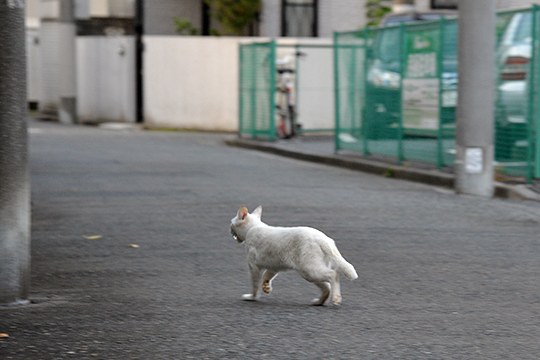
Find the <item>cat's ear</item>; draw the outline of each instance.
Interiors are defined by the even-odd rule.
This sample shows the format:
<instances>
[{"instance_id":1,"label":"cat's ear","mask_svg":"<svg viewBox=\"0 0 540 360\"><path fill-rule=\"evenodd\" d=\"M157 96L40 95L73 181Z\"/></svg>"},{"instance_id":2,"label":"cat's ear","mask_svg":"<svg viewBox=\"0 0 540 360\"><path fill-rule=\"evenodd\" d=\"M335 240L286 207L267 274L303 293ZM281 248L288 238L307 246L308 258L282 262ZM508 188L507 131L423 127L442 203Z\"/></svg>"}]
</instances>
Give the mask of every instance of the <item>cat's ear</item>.
<instances>
[{"instance_id":1,"label":"cat's ear","mask_svg":"<svg viewBox=\"0 0 540 360\"><path fill-rule=\"evenodd\" d=\"M248 209L246 207L242 207L238 210L237 217L237 218L243 220L247 217L248 213Z\"/></svg>"},{"instance_id":2,"label":"cat's ear","mask_svg":"<svg viewBox=\"0 0 540 360\"><path fill-rule=\"evenodd\" d=\"M253 212L252 214L256 216L260 219L261 219L262 215L262 206L258 206Z\"/></svg>"}]
</instances>

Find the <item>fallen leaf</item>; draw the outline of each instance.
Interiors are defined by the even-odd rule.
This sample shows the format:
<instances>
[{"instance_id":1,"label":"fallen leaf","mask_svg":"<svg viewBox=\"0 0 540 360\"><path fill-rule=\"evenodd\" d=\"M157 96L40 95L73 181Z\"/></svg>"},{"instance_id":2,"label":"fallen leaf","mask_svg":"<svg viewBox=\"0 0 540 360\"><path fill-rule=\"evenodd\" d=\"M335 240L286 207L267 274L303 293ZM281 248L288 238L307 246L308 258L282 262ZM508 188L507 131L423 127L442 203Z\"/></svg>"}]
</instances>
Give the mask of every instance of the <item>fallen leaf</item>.
<instances>
[{"instance_id":1,"label":"fallen leaf","mask_svg":"<svg viewBox=\"0 0 540 360\"><path fill-rule=\"evenodd\" d=\"M141 247L137 244L129 244L129 247L132 248L138 248Z\"/></svg>"},{"instance_id":2,"label":"fallen leaf","mask_svg":"<svg viewBox=\"0 0 540 360\"><path fill-rule=\"evenodd\" d=\"M0 339L5 338L9 338L9 334L7 333L0 333Z\"/></svg>"},{"instance_id":3,"label":"fallen leaf","mask_svg":"<svg viewBox=\"0 0 540 360\"><path fill-rule=\"evenodd\" d=\"M83 235L84 238L88 240L98 240L102 239L103 236L101 235Z\"/></svg>"}]
</instances>

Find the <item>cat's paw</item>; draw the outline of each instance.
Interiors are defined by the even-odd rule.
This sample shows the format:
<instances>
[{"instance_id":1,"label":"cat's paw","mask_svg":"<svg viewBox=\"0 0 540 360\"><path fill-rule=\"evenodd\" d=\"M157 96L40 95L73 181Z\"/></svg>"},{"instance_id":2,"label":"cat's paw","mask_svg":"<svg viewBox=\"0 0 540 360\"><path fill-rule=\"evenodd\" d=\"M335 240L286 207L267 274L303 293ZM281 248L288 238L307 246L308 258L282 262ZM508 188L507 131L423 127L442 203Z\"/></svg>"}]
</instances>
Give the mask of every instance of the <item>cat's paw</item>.
<instances>
[{"instance_id":1,"label":"cat's paw","mask_svg":"<svg viewBox=\"0 0 540 360\"><path fill-rule=\"evenodd\" d=\"M312 300L311 305L316 306L323 306L324 304L324 299L322 302L320 298L316 298Z\"/></svg>"},{"instance_id":2,"label":"cat's paw","mask_svg":"<svg viewBox=\"0 0 540 360\"><path fill-rule=\"evenodd\" d=\"M262 285L262 289L265 294L270 294L272 290L272 288L270 284L270 282L264 282Z\"/></svg>"},{"instance_id":3,"label":"cat's paw","mask_svg":"<svg viewBox=\"0 0 540 360\"><path fill-rule=\"evenodd\" d=\"M243 294L241 298L242 300L247 301L256 301L256 297L251 294Z\"/></svg>"},{"instance_id":4,"label":"cat's paw","mask_svg":"<svg viewBox=\"0 0 540 360\"><path fill-rule=\"evenodd\" d=\"M333 296L332 301L334 305L341 305L342 301L342 299L341 295L336 295L338 296Z\"/></svg>"}]
</instances>

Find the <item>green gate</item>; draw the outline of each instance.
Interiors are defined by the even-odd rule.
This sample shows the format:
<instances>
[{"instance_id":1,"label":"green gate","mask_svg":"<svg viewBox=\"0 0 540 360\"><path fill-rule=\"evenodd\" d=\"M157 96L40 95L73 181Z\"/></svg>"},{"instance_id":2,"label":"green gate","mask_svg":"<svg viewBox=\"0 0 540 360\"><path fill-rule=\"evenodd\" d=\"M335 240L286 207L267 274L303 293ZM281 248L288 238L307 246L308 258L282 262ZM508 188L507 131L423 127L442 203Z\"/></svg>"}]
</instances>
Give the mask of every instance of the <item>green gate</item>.
<instances>
[{"instance_id":1,"label":"green gate","mask_svg":"<svg viewBox=\"0 0 540 360\"><path fill-rule=\"evenodd\" d=\"M290 127L294 126L294 135L317 133L333 133L334 129L332 107L332 44L319 43L303 44L271 41L263 43L240 44L239 56L239 136L262 139L271 141L284 136L284 130L292 132ZM302 98L301 104L298 98Z\"/></svg>"},{"instance_id":2,"label":"green gate","mask_svg":"<svg viewBox=\"0 0 540 360\"><path fill-rule=\"evenodd\" d=\"M239 50L239 135L254 138L262 138L268 140L274 140L276 137L275 114L275 70L276 45L274 41L263 43L241 44Z\"/></svg>"}]
</instances>

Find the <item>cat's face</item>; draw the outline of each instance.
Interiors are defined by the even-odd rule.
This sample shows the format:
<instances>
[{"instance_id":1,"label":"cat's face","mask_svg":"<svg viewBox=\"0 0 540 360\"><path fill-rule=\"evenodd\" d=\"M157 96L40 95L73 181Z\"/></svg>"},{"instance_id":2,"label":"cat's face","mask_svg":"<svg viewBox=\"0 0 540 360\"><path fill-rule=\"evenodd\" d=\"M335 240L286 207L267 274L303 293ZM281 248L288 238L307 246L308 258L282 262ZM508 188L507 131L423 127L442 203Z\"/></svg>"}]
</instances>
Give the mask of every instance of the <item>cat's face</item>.
<instances>
[{"instance_id":1,"label":"cat's face","mask_svg":"<svg viewBox=\"0 0 540 360\"><path fill-rule=\"evenodd\" d=\"M240 243L244 241L248 230L257 220L260 221L262 213L262 208L259 206L250 214L246 207L241 207L238 211L236 217L232 218L231 221L230 231L232 235L233 239L237 240Z\"/></svg>"}]
</instances>

